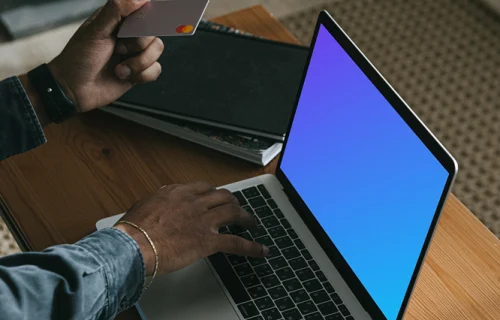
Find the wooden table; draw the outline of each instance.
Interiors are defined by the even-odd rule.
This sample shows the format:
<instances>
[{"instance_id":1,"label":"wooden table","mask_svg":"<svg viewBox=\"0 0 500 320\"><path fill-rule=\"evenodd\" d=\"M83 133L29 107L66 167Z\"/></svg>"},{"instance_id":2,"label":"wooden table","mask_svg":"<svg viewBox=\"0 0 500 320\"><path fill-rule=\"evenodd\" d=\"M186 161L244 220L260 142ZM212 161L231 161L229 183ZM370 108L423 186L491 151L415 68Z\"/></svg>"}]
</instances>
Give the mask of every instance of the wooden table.
<instances>
[{"instance_id":1,"label":"wooden table","mask_svg":"<svg viewBox=\"0 0 500 320\"><path fill-rule=\"evenodd\" d=\"M52 245L75 242L95 230L95 222L102 218L125 211L138 200L165 184L204 180L218 186L275 170L276 162L263 169L236 159L111 116L98 110L75 118L64 124L46 128L48 144L33 151L0 163L0 192L10 210L4 217L24 250L41 250ZM500 320L500 242L453 194L447 203L405 319L487 319ZM262 7L258 6L221 17L215 21L272 39L293 43L298 43L293 35ZM121 315L119 319L138 319L136 311L132 310Z\"/></svg>"}]
</instances>

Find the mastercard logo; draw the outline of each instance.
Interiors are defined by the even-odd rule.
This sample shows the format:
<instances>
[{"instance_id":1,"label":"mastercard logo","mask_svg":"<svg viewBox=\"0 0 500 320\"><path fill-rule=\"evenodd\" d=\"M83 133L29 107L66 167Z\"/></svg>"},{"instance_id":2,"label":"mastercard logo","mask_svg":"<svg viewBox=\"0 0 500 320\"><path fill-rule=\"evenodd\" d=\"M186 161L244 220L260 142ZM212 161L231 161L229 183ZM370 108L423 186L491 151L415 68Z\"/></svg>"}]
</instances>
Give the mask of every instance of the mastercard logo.
<instances>
[{"instance_id":1,"label":"mastercard logo","mask_svg":"<svg viewBox=\"0 0 500 320\"><path fill-rule=\"evenodd\" d=\"M181 26L177 27L176 32L179 33L185 34L190 33L194 30L194 27L191 25L179 25Z\"/></svg>"}]
</instances>

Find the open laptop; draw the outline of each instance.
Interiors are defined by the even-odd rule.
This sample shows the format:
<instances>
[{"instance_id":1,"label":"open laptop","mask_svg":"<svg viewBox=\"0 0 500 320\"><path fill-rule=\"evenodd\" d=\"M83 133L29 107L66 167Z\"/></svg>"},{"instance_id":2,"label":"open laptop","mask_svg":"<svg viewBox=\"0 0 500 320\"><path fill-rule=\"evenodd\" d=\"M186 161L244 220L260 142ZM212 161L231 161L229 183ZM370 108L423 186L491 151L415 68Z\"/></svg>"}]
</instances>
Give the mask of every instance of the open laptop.
<instances>
[{"instance_id":1,"label":"open laptop","mask_svg":"<svg viewBox=\"0 0 500 320\"><path fill-rule=\"evenodd\" d=\"M457 163L327 13L321 12L292 121L289 128L282 157L275 175L266 175L224 186L233 192L244 207L258 218L260 225L252 230L244 230L233 226L221 228L220 232L237 234L267 244L272 251L266 259L255 259L219 253L177 272L159 277L143 295L138 307L145 319L263 320L286 319L329 320L402 319L442 209L457 171ZM114 225L120 215L98 222L98 228Z\"/></svg>"}]
</instances>

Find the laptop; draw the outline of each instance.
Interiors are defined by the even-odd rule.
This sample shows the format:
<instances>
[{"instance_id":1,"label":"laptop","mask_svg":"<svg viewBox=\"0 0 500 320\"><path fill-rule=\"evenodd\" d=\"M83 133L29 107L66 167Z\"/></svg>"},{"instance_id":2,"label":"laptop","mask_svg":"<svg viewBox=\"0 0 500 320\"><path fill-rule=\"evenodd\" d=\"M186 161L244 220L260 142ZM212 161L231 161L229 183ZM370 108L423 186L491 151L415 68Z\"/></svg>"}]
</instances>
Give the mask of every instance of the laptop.
<instances>
[{"instance_id":1,"label":"laptop","mask_svg":"<svg viewBox=\"0 0 500 320\"><path fill-rule=\"evenodd\" d=\"M144 294L138 307L144 319L265 320L285 319L328 320L402 319L441 212L457 172L457 163L336 23L327 12L321 12L319 18L282 156L275 175L265 175L221 187L232 191L243 207L258 218L259 226L249 231L233 226L221 228L220 232L236 234L270 246L270 255L263 260L218 253L177 272L159 277ZM113 225L121 216L115 216L99 222L98 229Z\"/></svg>"}]
</instances>

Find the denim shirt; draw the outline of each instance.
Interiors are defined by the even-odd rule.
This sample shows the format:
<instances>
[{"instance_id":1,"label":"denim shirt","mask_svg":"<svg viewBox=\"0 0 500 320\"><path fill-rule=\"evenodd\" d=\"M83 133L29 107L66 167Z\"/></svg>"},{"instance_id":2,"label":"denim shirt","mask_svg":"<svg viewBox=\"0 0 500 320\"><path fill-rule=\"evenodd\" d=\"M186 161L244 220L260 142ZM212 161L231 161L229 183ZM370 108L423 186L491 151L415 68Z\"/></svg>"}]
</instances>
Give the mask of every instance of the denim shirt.
<instances>
[{"instance_id":1,"label":"denim shirt","mask_svg":"<svg viewBox=\"0 0 500 320\"><path fill-rule=\"evenodd\" d=\"M116 228L108 228L94 233L73 245L62 245L49 248L42 252L22 253L0 258L0 319L112 319L120 312L134 305L141 296L145 280L145 269L143 257L137 243L129 236ZM6 158L32 149L46 142L40 123L26 93L17 76L0 82L0 161Z\"/></svg>"}]
</instances>

